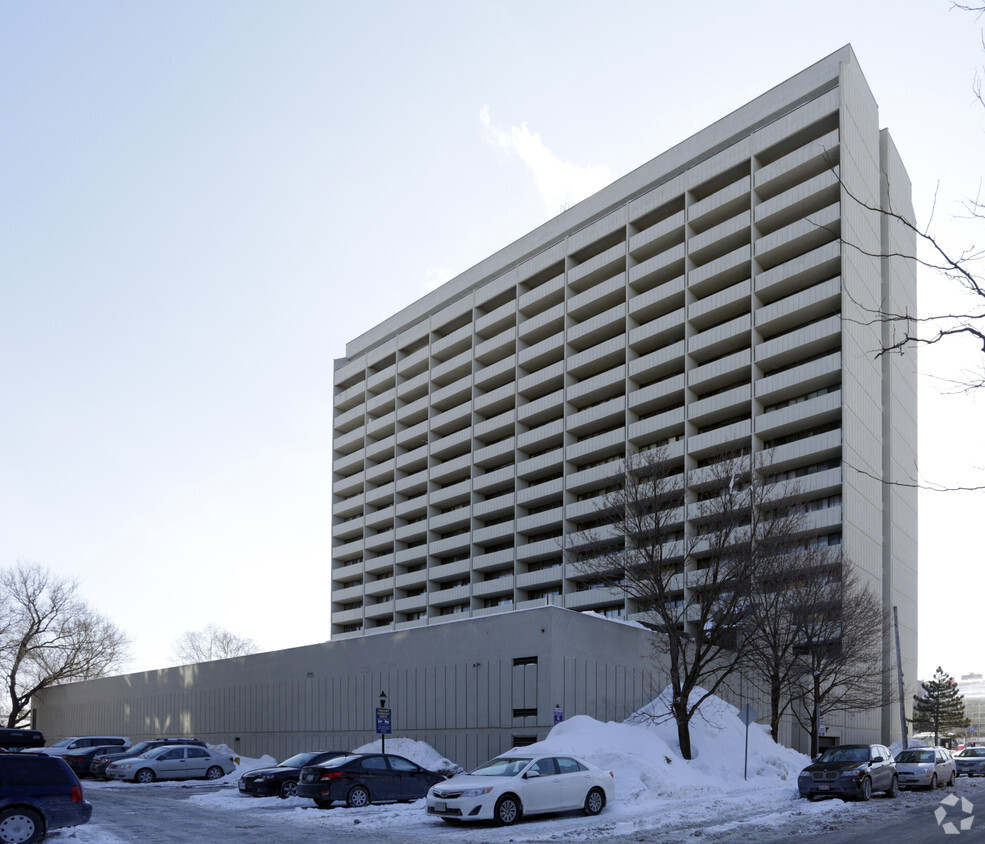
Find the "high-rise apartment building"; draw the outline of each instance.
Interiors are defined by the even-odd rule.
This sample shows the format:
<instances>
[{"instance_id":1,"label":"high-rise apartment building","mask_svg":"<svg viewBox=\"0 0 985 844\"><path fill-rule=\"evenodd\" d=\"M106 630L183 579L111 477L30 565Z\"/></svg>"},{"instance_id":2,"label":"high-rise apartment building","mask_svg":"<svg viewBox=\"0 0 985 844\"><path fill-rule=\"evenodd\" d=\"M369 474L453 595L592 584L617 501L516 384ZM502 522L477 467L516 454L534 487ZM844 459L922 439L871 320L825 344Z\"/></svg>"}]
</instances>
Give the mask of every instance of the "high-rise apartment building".
<instances>
[{"instance_id":1,"label":"high-rise apartment building","mask_svg":"<svg viewBox=\"0 0 985 844\"><path fill-rule=\"evenodd\" d=\"M621 591L599 587L564 556L565 542L595 523L603 494L620 480L626 456L661 444L687 470L727 448L766 456L774 470L799 478L811 527L822 543L839 544L887 607L898 606L908 677L916 676L916 497L892 481L912 471L916 461L916 389L913 357L876 356L892 329L871 320L872 310L915 311L915 265L888 255L912 254L912 240L879 209L911 213L908 178L850 47L846 46L551 220L349 343L335 370L333 488L332 634L337 639L552 603L629 619L638 611Z\"/></svg>"}]
</instances>

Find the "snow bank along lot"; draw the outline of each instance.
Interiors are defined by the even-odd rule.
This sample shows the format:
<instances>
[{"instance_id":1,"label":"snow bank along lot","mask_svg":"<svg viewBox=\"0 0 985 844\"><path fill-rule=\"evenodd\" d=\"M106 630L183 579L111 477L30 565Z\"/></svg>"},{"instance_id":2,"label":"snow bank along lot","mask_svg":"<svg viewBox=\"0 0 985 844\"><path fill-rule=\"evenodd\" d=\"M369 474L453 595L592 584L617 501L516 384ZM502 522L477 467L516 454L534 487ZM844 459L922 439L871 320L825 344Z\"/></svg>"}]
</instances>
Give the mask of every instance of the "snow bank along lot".
<instances>
[{"instance_id":1,"label":"snow bank along lot","mask_svg":"<svg viewBox=\"0 0 985 844\"><path fill-rule=\"evenodd\" d=\"M615 774L615 799L594 819L577 812L536 818L501 831L482 824L448 825L426 814L424 799L408 804L375 805L359 810L338 806L330 810L316 809L310 799L249 798L238 794L237 780L244 771L277 763L270 756L244 760L237 771L220 780L190 788L188 781L145 784L84 781L84 790L98 801L98 791L108 789L184 789L195 806L229 819L229 812L246 821L251 813L269 813L275 804L288 842L292 832L323 830L327 841L337 841L358 822L360 834L375 833L380 841L428 840L428 835L451 842L579 840L648 833L648 840L696 838L720 841L763 839L777 833L805 836L844 827L873 814L891 820L893 804L904 804L906 795L895 801L876 796L869 805L830 800L813 803L798 798L797 775L810 761L804 755L774 743L764 725L752 724L749 733L748 781L743 780L745 729L735 707L711 697L691 724L695 759L685 762L677 749L676 727L671 720L658 725L639 718L623 723L602 723L586 716L576 716L554 727L546 739L528 749L580 757ZM88 844L104 844L122 841L113 824L99 818L98 806L87 826L52 832L48 840ZM455 770L457 766L424 743L396 737L387 739L387 752L404 756L431 770ZM926 810L930 813L944 792L938 792ZM379 751L377 742L354 750ZM646 708L656 710L658 701Z\"/></svg>"}]
</instances>

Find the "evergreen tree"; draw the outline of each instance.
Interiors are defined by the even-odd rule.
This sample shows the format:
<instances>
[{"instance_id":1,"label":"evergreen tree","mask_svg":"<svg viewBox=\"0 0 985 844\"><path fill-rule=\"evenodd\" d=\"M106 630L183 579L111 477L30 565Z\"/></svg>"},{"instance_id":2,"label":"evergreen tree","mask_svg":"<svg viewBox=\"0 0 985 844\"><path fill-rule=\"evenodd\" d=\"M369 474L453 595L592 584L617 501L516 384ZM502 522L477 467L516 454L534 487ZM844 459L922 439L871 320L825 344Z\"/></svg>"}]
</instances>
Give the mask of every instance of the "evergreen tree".
<instances>
[{"instance_id":1,"label":"evergreen tree","mask_svg":"<svg viewBox=\"0 0 985 844\"><path fill-rule=\"evenodd\" d=\"M933 732L935 737L934 744L939 744L941 732L955 728L960 729L967 728L971 722L965 717L963 698L954 679L939 666L932 680L921 683L923 694L914 696L912 722L914 732Z\"/></svg>"}]
</instances>

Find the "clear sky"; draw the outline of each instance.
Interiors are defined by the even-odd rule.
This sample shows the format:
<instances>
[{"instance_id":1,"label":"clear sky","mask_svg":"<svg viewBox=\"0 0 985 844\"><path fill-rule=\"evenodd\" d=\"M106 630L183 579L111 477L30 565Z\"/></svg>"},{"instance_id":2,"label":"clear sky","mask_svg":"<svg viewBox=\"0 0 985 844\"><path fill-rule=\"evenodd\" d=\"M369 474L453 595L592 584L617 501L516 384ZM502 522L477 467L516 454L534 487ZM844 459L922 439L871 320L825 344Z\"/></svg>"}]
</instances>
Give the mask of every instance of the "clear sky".
<instances>
[{"instance_id":1,"label":"clear sky","mask_svg":"<svg viewBox=\"0 0 985 844\"><path fill-rule=\"evenodd\" d=\"M329 631L332 371L346 341L594 191L840 47L851 43L911 175L918 214L938 235L957 250L973 241L954 217L983 174L985 111L971 93L975 69L985 64L978 21L942 0L659 2L494 1L414 2L99 2L7 1L0 13L0 565L32 560L81 581L82 596L133 638L132 671L167 666L173 640L212 621L271 649L324 641ZM921 495L920 674L926 678L939 663L952 674L985 670L977 619L962 607L985 594L979 524L985 493ZM942 395L947 379L980 361L980 351L970 344L922 356L920 476L949 484L983 483L985 452L982 397ZM940 277L920 275L921 308L950 305Z\"/></svg>"}]
</instances>

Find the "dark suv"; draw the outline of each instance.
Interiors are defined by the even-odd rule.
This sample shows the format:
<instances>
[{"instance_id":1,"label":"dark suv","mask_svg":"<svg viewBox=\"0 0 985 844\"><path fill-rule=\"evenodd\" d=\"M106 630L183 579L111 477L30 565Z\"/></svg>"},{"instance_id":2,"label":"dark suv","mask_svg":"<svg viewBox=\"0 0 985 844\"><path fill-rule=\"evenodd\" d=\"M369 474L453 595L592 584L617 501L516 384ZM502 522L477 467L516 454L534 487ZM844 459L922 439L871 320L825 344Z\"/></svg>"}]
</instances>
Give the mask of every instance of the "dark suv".
<instances>
[{"instance_id":1,"label":"dark suv","mask_svg":"<svg viewBox=\"0 0 985 844\"><path fill-rule=\"evenodd\" d=\"M837 796L865 801L870 799L874 791L884 791L887 797L893 798L898 795L898 776L895 762L888 748L882 745L872 744L868 745L839 745L827 749L809 766L801 772L798 782L800 796L813 800L829 796Z\"/></svg>"},{"instance_id":2,"label":"dark suv","mask_svg":"<svg viewBox=\"0 0 985 844\"><path fill-rule=\"evenodd\" d=\"M206 742L196 739L174 738L160 738L162 739L142 741L130 748L125 752L104 754L97 754L92 760L89 771L93 777L105 779L105 770L110 763L125 758L137 756L155 748L166 745L189 745L207 747Z\"/></svg>"},{"instance_id":3,"label":"dark suv","mask_svg":"<svg viewBox=\"0 0 985 844\"><path fill-rule=\"evenodd\" d=\"M86 801L78 778L61 758L34 754L18 753L14 754L0 754L0 841L15 841L24 844L40 841L50 829L75 826L86 823L91 819L92 805Z\"/></svg>"}]
</instances>

